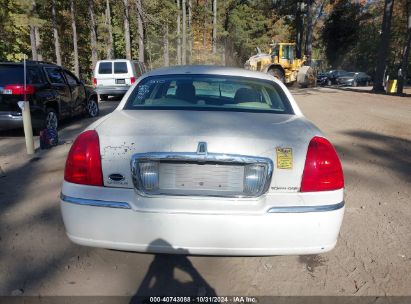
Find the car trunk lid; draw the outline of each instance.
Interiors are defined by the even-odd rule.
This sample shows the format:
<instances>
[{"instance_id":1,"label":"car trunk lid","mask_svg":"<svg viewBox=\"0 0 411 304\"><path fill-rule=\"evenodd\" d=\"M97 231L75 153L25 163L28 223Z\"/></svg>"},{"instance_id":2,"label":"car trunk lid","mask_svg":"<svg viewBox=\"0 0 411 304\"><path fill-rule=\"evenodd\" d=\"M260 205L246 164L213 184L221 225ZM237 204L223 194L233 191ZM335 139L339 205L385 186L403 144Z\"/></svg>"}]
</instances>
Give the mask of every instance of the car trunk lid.
<instances>
[{"instance_id":1,"label":"car trunk lid","mask_svg":"<svg viewBox=\"0 0 411 304\"><path fill-rule=\"evenodd\" d=\"M211 111L153 110L125 110L113 112L110 117L96 128L100 138L100 144L104 182L106 186L133 188L130 163L132 156L136 153L161 152L183 152L196 153L199 142L205 142L209 153L230 154L270 158L274 164L271 186L269 191L295 192L299 190L308 143L313 136L321 134L317 128L310 123L304 118L293 115L262 113ZM120 181L113 181L108 177L113 174L119 174L125 178ZM284 159L284 154L281 149L289 149L288 159Z\"/></svg>"}]
</instances>

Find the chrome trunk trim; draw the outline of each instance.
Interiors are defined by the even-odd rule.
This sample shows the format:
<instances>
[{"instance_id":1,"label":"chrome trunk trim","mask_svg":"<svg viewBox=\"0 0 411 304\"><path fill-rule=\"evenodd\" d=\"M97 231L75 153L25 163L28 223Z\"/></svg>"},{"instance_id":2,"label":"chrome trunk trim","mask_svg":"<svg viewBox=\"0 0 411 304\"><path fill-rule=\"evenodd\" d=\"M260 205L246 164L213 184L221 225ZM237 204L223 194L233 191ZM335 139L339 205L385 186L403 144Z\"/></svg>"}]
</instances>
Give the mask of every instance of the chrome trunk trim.
<instances>
[{"instance_id":1,"label":"chrome trunk trim","mask_svg":"<svg viewBox=\"0 0 411 304\"><path fill-rule=\"evenodd\" d=\"M343 200L342 202L335 204L328 205L308 206L293 206L277 207L273 207L271 208L266 212L271 213L297 213L318 212L325 212L332 211L340 209L344 207L345 203Z\"/></svg>"},{"instance_id":2,"label":"chrome trunk trim","mask_svg":"<svg viewBox=\"0 0 411 304\"><path fill-rule=\"evenodd\" d=\"M69 196L67 196L61 193L60 195L60 199L65 202L70 203L81 205L93 206L98 207L121 208L119 209L131 209L130 205L129 204L125 202L109 201L97 200L89 199L77 198Z\"/></svg>"}]
</instances>

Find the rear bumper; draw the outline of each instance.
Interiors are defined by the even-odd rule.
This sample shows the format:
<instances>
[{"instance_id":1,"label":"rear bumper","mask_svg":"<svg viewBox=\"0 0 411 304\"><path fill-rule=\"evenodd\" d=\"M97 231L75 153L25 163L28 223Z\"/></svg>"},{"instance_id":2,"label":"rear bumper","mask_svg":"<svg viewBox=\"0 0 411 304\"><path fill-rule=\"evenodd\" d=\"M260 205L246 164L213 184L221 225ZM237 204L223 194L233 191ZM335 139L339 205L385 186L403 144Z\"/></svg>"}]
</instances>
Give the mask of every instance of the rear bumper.
<instances>
[{"instance_id":1,"label":"rear bumper","mask_svg":"<svg viewBox=\"0 0 411 304\"><path fill-rule=\"evenodd\" d=\"M96 93L100 95L123 95L127 92L130 87L131 86L110 86L98 87L98 85L95 89Z\"/></svg>"},{"instance_id":2,"label":"rear bumper","mask_svg":"<svg viewBox=\"0 0 411 304\"><path fill-rule=\"evenodd\" d=\"M338 82L338 86L353 86L353 81L349 82L351 81L346 81L348 82Z\"/></svg>"},{"instance_id":3,"label":"rear bumper","mask_svg":"<svg viewBox=\"0 0 411 304\"><path fill-rule=\"evenodd\" d=\"M23 119L21 115L13 115L13 113L5 112L0 112L0 130L4 130L21 128L23 125Z\"/></svg>"},{"instance_id":4,"label":"rear bumper","mask_svg":"<svg viewBox=\"0 0 411 304\"><path fill-rule=\"evenodd\" d=\"M333 249L336 243L344 213L344 202L326 205L304 206L272 207L259 214L200 213L135 210L131 202L123 201L105 201L93 199L83 199L61 194L61 210L68 237L75 243L82 245L114 249L144 252L211 255L248 256L314 254L325 252ZM193 200L193 204L199 203Z\"/></svg>"}]
</instances>

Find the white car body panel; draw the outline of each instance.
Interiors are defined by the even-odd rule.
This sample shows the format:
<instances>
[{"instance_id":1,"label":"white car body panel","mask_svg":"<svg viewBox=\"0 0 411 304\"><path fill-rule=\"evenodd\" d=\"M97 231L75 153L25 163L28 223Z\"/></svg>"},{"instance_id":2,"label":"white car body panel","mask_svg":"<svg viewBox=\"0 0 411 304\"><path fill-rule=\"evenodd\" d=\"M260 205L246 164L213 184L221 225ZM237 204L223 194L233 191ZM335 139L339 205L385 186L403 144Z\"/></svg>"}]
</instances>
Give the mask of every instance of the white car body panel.
<instances>
[{"instance_id":1,"label":"white car body panel","mask_svg":"<svg viewBox=\"0 0 411 304\"><path fill-rule=\"evenodd\" d=\"M73 242L84 245L123 250L178 253L200 254L223 255L315 254L331 250L335 246L344 214L344 197L343 190L301 193L300 188L308 145L313 136L323 136L319 130L303 116L295 101L286 87L272 76L262 73L233 68L199 66L195 67L179 67L154 70L139 78L125 96L115 111L92 124L88 129L98 131L103 174L104 187L89 186L63 182L61 201L61 209L68 236ZM195 153L199 142L207 142L208 153L230 154L269 158L274 164L270 185L267 192L257 197L222 197L200 196L142 195L135 190L132 179L130 162L133 154L154 152L173 153ZM200 74L241 76L274 81L283 89L294 111L293 115L264 113L172 110L123 110L125 104L136 85L143 79L150 76L187 73ZM276 164L276 148L291 148L293 154L292 169L279 169ZM125 180L115 182L109 179L109 175L115 173L123 175ZM166 242L171 246L162 246L160 241Z\"/></svg>"}]
</instances>

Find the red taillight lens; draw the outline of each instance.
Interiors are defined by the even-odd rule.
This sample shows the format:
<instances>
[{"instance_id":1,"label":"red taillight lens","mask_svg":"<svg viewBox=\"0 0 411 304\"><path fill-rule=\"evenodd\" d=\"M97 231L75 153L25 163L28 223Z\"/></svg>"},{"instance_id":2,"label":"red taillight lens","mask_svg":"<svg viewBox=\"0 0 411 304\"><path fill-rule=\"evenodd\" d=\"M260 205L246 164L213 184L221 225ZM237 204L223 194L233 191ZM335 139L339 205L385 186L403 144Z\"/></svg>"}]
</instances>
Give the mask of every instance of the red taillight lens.
<instances>
[{"instance_id":1,"label":"red taillight lens","mask_svg":"<svg viewBox=\"0 0 411 304\"><path fill-rule=\"evenodd\" d=\"M29 94L34 94L36 90L34 86L30 85L26 85L26 90L24 90L24 85L22 84L9 84L11 85L7 85L3 88L3 92L6 94L17 95L22 95L26 94L31 95Z\"/></svg>"},{"instance_id":2,"label":"red taillight lens","mask_svg":"<svg viewBox=\"0 0 411 304\"><path fill-rule=\"evenodd\" d=\"M99 138L97 132L93 130L82 132L77 138L70 149L66 163L64 180L68 182L79 184L97 186L103 186L102 170L99 143Z\"/></svg>"},{"instance_id":3,"label":"red taillight lens","mask_svg":"<svg viewBox=\"0 0 411 304\"><path fill-rule=\"evenodd\" d=\"M93 85L96 86L97 84L97 79L95 78L93 78Z\"/></svg>"},{"instance_id":4,"label":"red taillight lens","mask_svg":"<svg viewBox=\"0 0 411 304\"><path fill-rule=\"evenodd\" d=\"M136 79L134 78L136 77L132 77L130 78L131 84L134 84Z\"/></svg>"},{"instance_id":5,"label":"red taillight lens","mask_svg":"<svg viewBox=\"0 0 411 304\"><path fill-rule=\"evenodd\" d=\"M331 144L327 139L320 137L314 137L310 142L308 148L304 170L301 185L301 192L328 191L340 189L344 187L344 178L341 163L335 150Z\"/></svg>"}]
</instances>

